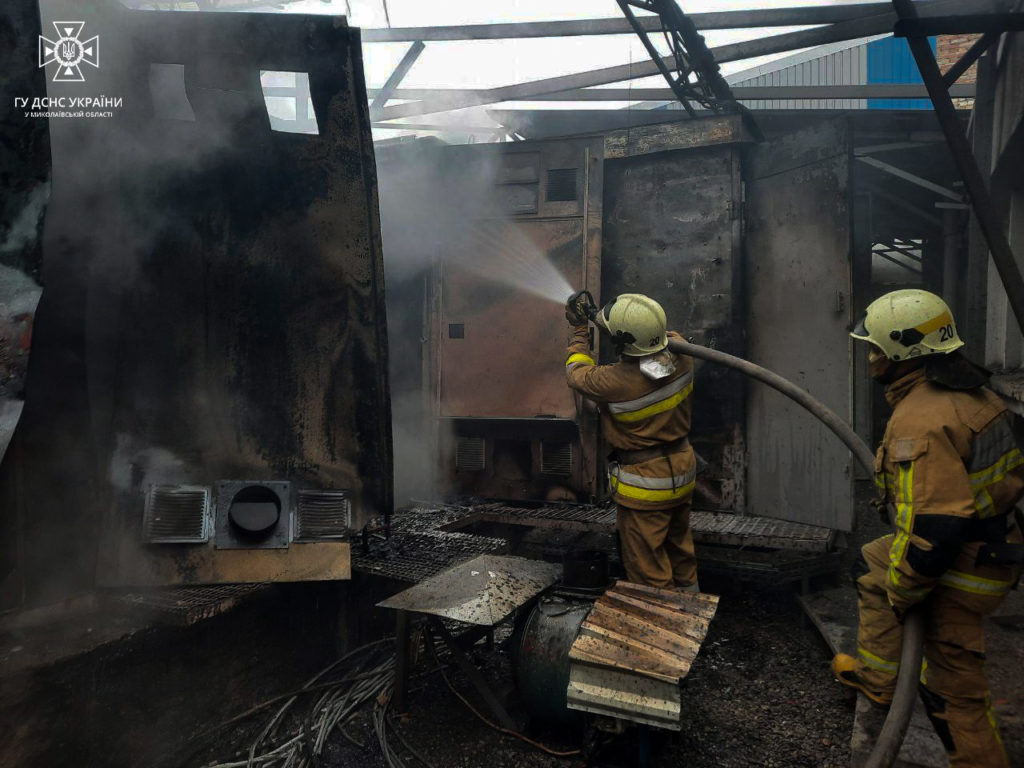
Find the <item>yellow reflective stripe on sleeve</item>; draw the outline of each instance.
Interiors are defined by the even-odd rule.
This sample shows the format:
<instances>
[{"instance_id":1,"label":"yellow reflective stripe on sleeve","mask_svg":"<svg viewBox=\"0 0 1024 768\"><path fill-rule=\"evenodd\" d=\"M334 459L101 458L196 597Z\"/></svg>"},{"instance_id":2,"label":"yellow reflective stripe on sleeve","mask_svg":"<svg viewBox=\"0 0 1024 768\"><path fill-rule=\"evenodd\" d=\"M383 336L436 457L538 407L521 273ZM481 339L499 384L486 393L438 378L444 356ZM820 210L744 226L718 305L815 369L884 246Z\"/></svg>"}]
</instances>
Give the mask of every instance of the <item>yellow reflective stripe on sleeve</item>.
<instances>
[{"instance_id":1,"label":"yellow reflective stripe on sleeve","mask_svg":"<svg viewBox=\"0 0 1024 768\"><path fill-rule=\"evenodd\" d=\"M975 506L981 518L991 517L997 512L992 498L989 492L989 488L1004 480L1008 474L1024 464L1024 454L1015 447L1005 453L993 464L978 471L969 474L969 482L975 497Z\"/></svg>"},{"instance_id":2,"label":"yellow reflective stripe on sleeve","mask_svg":"<svg viewBox=\"0 0 1024 768\"><path fill-rule=\"evenodd\" d=\"M904 559L909 542L913 521L913 480L914 462L907 462L905 467L903 463L898 465L897 476L894 483L896 491L896 518L897 532L890 550L890 564L888 570L888 579L891 586L898 588L900 584L900 574L898 567ZM906 591L900 592L912 597L914 590Z\"/></svg>"},{"instance_id":3,"label":"yellow reflective stripe on sleeve","mask_svg":"<svg viewBox=\"0 0 1024 768\"><path fill-rule=\"evenodd\" d=\"M953 570L949 570L940 577L940 583L945 586L974 594L993 596L1004 596L1012 589L1014 582L989 579Z\"/></svg>"},{"instance_id":4,"label":"yellow reflective stripe on sleeve","mask_svg":"<svg viewBox=\"0 0 1024 768\"><path fill-rule=\"evenodd\" d=\"M570 355L566 362L566 367L578 363L584 363L592 366L595 365L595 361L588 355L581 353L575 353Z\"/></svg>"},{"instance_id":5,"label":"yellow reflective stripe on sleeve","mask_svg":"<svg viewBox=\"0 0 1024 768\"><path fill-rule=\"evenodd\" d=\"M617 466L612 466L609 473L609 484L612 491L621 496L642 501L655 502L662 502L682 499L691 494L695 486L695 469L683 476L667 477L645 477L619 470Z\"/></svg>"},{"instance_id":6,"label":"yellow reflective stripe on sleeve","mask_svg":"<svg viewBox=\"0 0 1024 768\"><path fill-rule=\"evenodd\" d=\"M922 657L921 669L919 677L919 681L921 685L927 685L927 659Z\"/></svg>"},{"instance_id":7,"label":"yellow reflective stripe on sleeve","mask_svg":"<svg viewBox=\"0 0 1024 768\"><path fill-rule=\"evenodd\" d=\"M858 645L858 655L864 664L874 669L893 675L897 675L899 670L899 663L885 660L862 647Z\"/></svg>"},{"instance_id":8,"label":"yellow reflective stripe on sleeve","mask_svg":"<svg viewBox=\"0 0 1024 768\"><path fill-rule=\"evenodd\" d=\"M641 397L630 401L614 403L609 403L608 408L611 415L616 421L631 422L639 421L670 410L676 407L692 393L693 385L692 373L688 373Z\"/></svg>"}]
</instances>

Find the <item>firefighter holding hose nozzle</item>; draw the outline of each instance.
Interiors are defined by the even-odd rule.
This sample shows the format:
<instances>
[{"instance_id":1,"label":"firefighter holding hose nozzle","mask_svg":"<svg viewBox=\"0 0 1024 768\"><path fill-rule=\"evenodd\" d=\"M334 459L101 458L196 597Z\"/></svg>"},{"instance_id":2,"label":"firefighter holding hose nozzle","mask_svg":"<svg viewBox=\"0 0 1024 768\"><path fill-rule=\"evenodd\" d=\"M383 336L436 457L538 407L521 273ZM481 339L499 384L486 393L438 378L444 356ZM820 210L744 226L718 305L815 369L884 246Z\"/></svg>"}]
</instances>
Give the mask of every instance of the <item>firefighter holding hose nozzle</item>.
<instances>
[{"instance_id":1,"label":"firefighter holding hose nozzle","mask_svg":"<svg viewBox=\"0 0 1024 768\"><path fill-rule=\"evenodd\" d=\"M920 692L929 717L954 767L1009 766L992 709L984 668L983 618L994 611L1017 582L1022 558L1021 514L1014 506L1024 494L1024 457L1019 449L1010 415L999 397L985 386L990 374L960 355L961 342L950 310L941 298L923 290L898 290L873 301L850 335L869 344L870 375L886 386L886 397L893 409L875 462L875 480L883 503L891 503L896 512L895 533L875 540L861 548L866 571L857 581L860 617L857 658L839 653L831 664L836 678L884 707L892 702L900 658L903 615L918 603L925 616L925 637Z\"/></svg>"},{"instance_id":2,"label":"firefighter holding hose nozzle","mask_svg":"<svg viewBox=\"0 0 1024 768\"><path fill-rule=\"evenodd\" d=\"M689 443L694 361L689 356L672 353L667 347L669 338L678 335L668 331L664 310L655 300L640 294L622 294L598 311L589 293L581 291L568 298L565 314L570 326L566 374L569 387L598 404L606 441L615 450L609 465L609 484L618 507L617 524L621 542L623 563L629 581L655 587L699 591L693 541L689 520L696 466L694 453ZM597 365L592 356L588 319L609 336L620 359L612 365Z\"/></svg>"}]
</instances>

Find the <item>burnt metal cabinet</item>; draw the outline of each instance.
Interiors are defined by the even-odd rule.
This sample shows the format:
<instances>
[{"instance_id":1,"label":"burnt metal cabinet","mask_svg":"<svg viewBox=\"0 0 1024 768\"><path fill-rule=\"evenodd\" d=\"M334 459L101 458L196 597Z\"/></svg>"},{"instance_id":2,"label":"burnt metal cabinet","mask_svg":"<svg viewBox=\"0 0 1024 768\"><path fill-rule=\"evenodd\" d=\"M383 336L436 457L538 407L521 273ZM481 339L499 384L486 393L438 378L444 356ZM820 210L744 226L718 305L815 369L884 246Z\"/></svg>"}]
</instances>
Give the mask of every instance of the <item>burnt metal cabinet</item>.
<instances>
[{"instance_id":1,"label":"burnt metal cabinet","mask_svg":"<svg viewBox=\"0 0 1024 768\"><path fill-rule=\"evenodd\" d=\"M447 249L434 272L431 320L430 381L434 425L444 483L452 492L495 498L592 500L603 493L604 479L598 456L598 423L596 413L568 388L564 376L566 345L563 301L539 294L552 291L544 277L552 266L570 287L600 293L602 169L601 139L569 139L556 141L446 148L446 183L463 184L466 178L476 178L479 197L460 226L463 235L455 235L438 246Z\"/></svg>"},{"instance_id":2,"label":"burnt metal cabinet","mask_svg":"<svg viewBox=\"0 0 1024 768\"><path fill-rule=\"evenodd\" d=\"M358 33L341 18L276 14L203 14L127 11L114 5L53 2L43 4L44 29L53 19L79 18L103 48L103 67L87 71L87 83L48 83L50 98L104 95L124 100L107 118L50 120L55 177L45 225L43 283L23 414L11 473L24 528L24 562L29 602L47 602L89 586L336 579L349 577L348 531L392 507L392 470L384 286L373 153ZM260 81L265 71L307 75L316 131L299 134L272 130Z\"/></svg>"},{"instance_id":3,"label":"burnt metal cabinet","mask_svg":"<svg viewBox=\"0 0 1024 768\"><path fill-rule=\"evenodd\" d=\"M851 132L846 118L835 118L786 132L752 149L746 165L747 213L746 263L749 293L747 324L750 359L794 381L847 420L852 420L851 341L847 331L851 317L852 203L850 197ZM850 531L853 523L853 478L849 450L825 427L798 405L773 390L753 383L747 402L746 434L749 447L748 481L750 513Z\"/></svg>"}]
</instances>

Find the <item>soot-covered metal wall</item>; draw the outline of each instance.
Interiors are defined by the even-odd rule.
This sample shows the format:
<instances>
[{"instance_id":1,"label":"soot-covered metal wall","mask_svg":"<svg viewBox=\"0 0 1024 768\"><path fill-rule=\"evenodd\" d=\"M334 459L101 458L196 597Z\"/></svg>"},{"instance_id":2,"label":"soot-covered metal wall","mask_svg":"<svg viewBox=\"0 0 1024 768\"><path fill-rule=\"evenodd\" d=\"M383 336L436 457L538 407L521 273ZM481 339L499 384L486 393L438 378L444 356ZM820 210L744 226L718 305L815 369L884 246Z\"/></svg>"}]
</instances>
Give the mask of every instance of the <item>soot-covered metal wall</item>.
<instances>
[{"instance_id":1,"label":"soot-covered metal wall","mask_svg":"<svg viewBox=\"0 0 1024 768\"><path fill-rule=\"evenodd\" d=\"M48 122L45 117L37 117L16 108L16 100L45 90L44 73L38 68L36 45L40 31L36 0L9 0L0 7L0 152L0 328L0 462L6 454L24 405L23 398L34 314L40 294L38 280L42 257L42 219L50 193L50 170ZM21 541L17 508L0 493L0 605L0 611L20 604L22 597ZM0 486L5 468L0 464Z\"/></svg>"},{"instance_id":2,"label":"soot-covered metal wall","mask_svg":"<svg viewBox=\"0 0 1024 768\"><path fill-rule=\"evenodd\" d=\"M97 575L101 583L288 580L347 576L348 546L337 542L338 527L312 543L297 544L301 505L312 510L307 532L317 530L309 491L344 490L353 528L392 505L390 424L383 279L373 158L358 33L341 18L281 15L132 12L106 5L85 7L52 2L44 5L44 26L74 10L102 45L102 66L81 83L50 84L49 96L105 96L124 100L110 117L53 121L54 193L46 224L44 286L22 432L18 502L28 510L26 567L37 602L92 584L97 532L103 530ZM285 517L274 537L277 549L214 549L213 537L225 481L260 481ZM150 489L180 485L207 488L208 541L199 545L142 544L140 531ZM272 132L261 86L261 71L307 73L318 135Z\"/></svg>"},{"instance_id":3,"label":"soot-covered metal wall","mask_svg":"<svg viewBox=\"0 0 1024 768\"><path fill-rule=\"evenodd\" d=\"M744 352L741 147L751 142L738 115L663 124L611 132L605 136L604 255L602 262L602 302L622 293L646 293L665 307L670 327L698 343L741 356ZM744 432L744 381L739 374L723 367L698 364L693 394L691 441L699 455L710 464L699 476L695 504L700 508L743 510L745 465Z\"/></svg>"}]
</instances>

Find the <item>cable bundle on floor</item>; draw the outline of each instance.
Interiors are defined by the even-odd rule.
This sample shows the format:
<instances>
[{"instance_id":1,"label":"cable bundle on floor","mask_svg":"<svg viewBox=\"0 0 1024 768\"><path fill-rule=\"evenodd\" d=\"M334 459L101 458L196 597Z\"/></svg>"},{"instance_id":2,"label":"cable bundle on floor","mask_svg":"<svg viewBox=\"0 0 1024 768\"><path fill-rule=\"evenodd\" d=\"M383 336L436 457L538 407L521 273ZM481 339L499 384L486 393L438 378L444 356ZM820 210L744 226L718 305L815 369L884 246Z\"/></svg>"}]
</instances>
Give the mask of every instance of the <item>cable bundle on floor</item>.
<instances>
[{"instance_id":1,"label":"cable bundle on floor","mask_svg":"<svg viewBox=\"0 0 1024 768\"><path fill-rule=\"evenodd\" d=\"M404 758L391 742L391 735L397 735L398 742L413 759L427 768L432 767L394 731L388 712L388 705L395 675L394 639L385 639L356 649L319 672L297 691L277 697L244 713L221 725L227 725L245 719L278 702L283 702L268 719L249 748L245 759L213 764L208 768L307 768L317 764L327 745L330 736L336 731L356 746L363 747L345 731L345 727L363 707L372 703L374 729L387 765L391 768L409 768L413 763ZM314 695L318 696L303 716L297 703ZM332 673L339 676L332 680L322 681Z\"/></svg>"}]
</instances>

